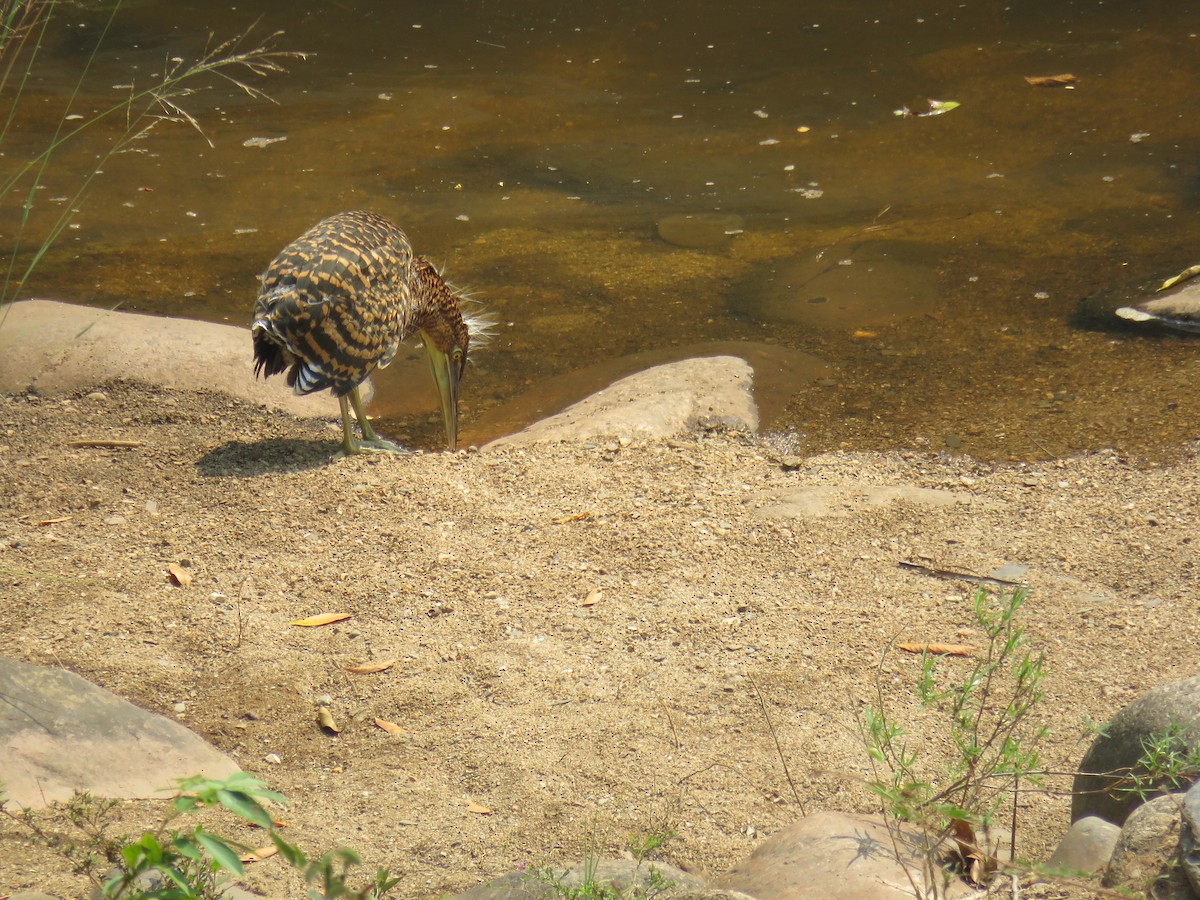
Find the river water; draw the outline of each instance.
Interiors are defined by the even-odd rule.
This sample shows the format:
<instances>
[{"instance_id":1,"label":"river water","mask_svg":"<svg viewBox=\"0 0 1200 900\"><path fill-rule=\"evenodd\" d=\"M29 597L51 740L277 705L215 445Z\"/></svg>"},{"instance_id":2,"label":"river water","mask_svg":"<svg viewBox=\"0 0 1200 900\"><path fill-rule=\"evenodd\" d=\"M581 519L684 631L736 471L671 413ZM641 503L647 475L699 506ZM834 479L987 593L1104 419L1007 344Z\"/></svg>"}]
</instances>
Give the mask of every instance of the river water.
<instances>
[{"instance_id":1,"label":"river water","mask_svg":"<svg viewBox=\"0 0 1200 900\"><path fill-rule=\"evenodd\" d=\"M248 0L244 2L127 2L100 39L108 8L64 6L51 27L4 144L7 161L44 145L67 114L89 114L154 81L171 59L193 60L214 42L251 30L245 48L280 30L274 46L311 54L264 80L249 76L274 102L249 97L225 82L180 101L205 132L168 122L112 159L102 157L114 127L92 128L57 152L36 195L27 243L68 205L81 173L101 165L72 223L24 287L24 294L230 323L247 323L259 274L278 249L320 218L345 208L371 208L398 221L414 244L499 316L496 340L476 355L463 386L464 437L488 438L512 406L540 412L607 383L626 358L686 356L695 345L744 340L785 359L762 385L770 430L796 434L797 450L909 448L1029 461L1114 446L1148 460L1167 459L1196 437L1200 413L1195 387L1200 348L1189 339L1112 330L1072 318L1081 296L1199 262L1200 7L1166 1L956 4L921 2L599 3ZM436 448L439 417L425 371L400 364L380 379L375 407L389 436ZM0 229L13 236L22 198L9 194L0 210ZM1031 86L1026 77L1068 75L1067 85ZM79 72L99 40L99 50L70 108Z\"/></svg>"}]
</instances>

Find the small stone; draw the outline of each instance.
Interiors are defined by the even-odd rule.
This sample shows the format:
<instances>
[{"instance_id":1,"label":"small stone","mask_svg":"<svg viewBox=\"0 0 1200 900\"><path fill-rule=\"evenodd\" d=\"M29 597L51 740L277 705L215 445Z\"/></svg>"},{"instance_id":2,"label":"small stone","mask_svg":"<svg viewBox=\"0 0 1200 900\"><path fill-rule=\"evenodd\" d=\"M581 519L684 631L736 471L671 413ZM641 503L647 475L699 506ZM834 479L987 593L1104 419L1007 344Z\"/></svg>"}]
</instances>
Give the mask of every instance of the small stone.
<instances>
[{"instance_id":1,"label":"small stone","mask_svg":"<svg viewBox=\"0 0 1200 900\"><path fill-rule=\"evenodd\" d=\"M319 695L316 699L316 705L323 707L329 707L333 702L333 697L326 693Z\"/></svg>"},{"instance_id":2,"label":"small stone","mask_svg":"<svg viewBox=\"0 0 1200 900\"><path fill-rule=\"evenodd\" d=\"M1121 834L1119 827L1096 816L1088 816L1073 823L1047 862L1047 866L1050 870L1095 873L1101 871L1108 865Z\"/></svg>"},{"instance_id":3,"label":"small stone","mask_svg":"<svg viewBox=\"0 0 1200 900\"><path fill-rule=\"evenodd\" d=\"M119 515L113 515L107 517L103 520L104 524L112 526L122 525L126 523L126 517Z\"/></svg>"},{"instance_id":4,"label":"small stone","mask_svg":"<svg viewBox=\"0 0 1200 900\"><path fill-rule=\"evenodd\" d=\"M281 764L281 757L276 753L272 752L267 754L264 758L264 761L269 764Z\"/></svg>"}]
</instances>

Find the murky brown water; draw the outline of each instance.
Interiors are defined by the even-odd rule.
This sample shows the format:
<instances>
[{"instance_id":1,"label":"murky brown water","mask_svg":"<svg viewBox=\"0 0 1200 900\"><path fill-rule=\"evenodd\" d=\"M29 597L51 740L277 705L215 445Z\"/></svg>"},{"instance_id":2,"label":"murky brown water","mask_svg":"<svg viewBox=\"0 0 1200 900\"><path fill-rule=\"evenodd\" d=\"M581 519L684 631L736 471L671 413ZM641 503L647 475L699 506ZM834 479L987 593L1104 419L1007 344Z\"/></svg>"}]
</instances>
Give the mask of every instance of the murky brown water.
<instances>
[{"instance_id":1,"label":"murky brown water","mask_svg":"<svg viewBox=\"0 0 1200 900\"><path fill-rule=\"evenodd\" d=\"M106 38L79 105L93 109L152 79L169 56L195 57L210 32L229 37L259 19L257 33L286 30L278 45L316 53L263 83L276 106L221 89L186 101L215 146L183 127L162 128L133 152L106 162L74 224L28 284L27 294L230 322L247 322L259 272L282 245L331 211L368 206L400 221L417 247L498 312L504 325L464 383L465 431L497 406L549 379L621 356L716 340L767 341L815 354L833 365L832 377L771 385L787 395L771 427L800 433L805 449L919 447L996 458L1042 458L1114 445L1153 459L1169 456L1198 433L1200 346L1191 340L1079 329L1069 319L1079 298L1108 285L1200 261L1197 203L1200 172L1200 9L1176 3L1010 3L977 10L927 2L594 4L453 2L298 3L293 0L254 0L237 4L144 2L124 8ZM4 146L10 160L49 137L103 17L77 10L62 15ZM102 146L99 130L63 150L34 206L36 227ZM674 216L715 212L739 216L742 232L686 248L662 240L657 226ZM437 445L433 393L428 411L385 425L396 437ZM1030 87L1023 76L1069 73L1079 79L1075 89ZM962 104L941 116L898 117L895 109L926 110L928 97ZM0 208L0 227L11 236L19 201ZM382 405L409 388L384 379Z\"/></svg>"}]
</instances>

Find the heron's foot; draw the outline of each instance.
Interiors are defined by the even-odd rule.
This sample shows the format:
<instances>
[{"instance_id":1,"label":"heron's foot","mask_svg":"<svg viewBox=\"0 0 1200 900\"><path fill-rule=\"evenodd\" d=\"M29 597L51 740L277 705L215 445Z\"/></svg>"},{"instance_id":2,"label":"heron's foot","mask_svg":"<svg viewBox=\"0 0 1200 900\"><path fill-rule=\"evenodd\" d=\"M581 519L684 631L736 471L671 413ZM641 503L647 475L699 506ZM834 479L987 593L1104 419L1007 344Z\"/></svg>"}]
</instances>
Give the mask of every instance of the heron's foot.
<instances>
[{"instance_id":1,"label":"heron's foot","mask_svg":"<svg viewBox=\"0 0 1200 900\"><path fill-rule=\"evenodd\" d=\"M398 455L413 455L413 451L391 441L376 436L372 438L366 438L361 440L353 439L348 442L343 442L340 448L334 456L335 459L357 455L361 453L390 453Z\"/></svg>"},{"instance_id":2,"label":"heron's foot","mask_svg":"<svg viewBox=\"0 0 1200 900\"><path fill-rule=\"evenodd\" d=\"M363 438L359 443L360 450L364 452L375 452L392 453L400 455L412 455L413 451L404 447L399 444L378 436L374 436L369 438Z\"/></svg>"}]
</instances>

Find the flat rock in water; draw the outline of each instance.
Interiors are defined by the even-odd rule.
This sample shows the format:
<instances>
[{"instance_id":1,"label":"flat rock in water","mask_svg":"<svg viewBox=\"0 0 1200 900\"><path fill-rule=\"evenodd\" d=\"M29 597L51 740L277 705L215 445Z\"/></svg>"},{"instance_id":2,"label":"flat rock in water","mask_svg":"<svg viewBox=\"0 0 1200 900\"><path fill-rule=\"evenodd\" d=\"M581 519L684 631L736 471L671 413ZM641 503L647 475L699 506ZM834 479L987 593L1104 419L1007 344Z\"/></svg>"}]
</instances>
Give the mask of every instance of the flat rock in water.
<instances>
[{"instance_id":1,"label":"flat rock in water","mask_svg":"<svg viewBox=\"0 0 1200 900\"><path fill-rule=\"evenodd\" d=\"M829 376L831 369L827 363L812 354L774 344L746 341L717 341L657 349L606 361L539 382L536 387L492 410L462 429L460 443L481 445L498 437L513 434L541 419L554 414L627 376L662 364L705 357L730 356L745 360L753 370L753 397L759 411L759 421L766 425L782 412L797 390L817 379Z\"/></svg>"},{"instance_id":2,"label":"flat rock in water","mask_svg":"<svg viewBox=\"0 0 1200 900\"><path fill-rule=\"evenodd\" d=\"M151 384L192 390L211 388L302 417L340 416L338 401L327 392L302 397L294 394L280 375L265 381L254 377L252 344L248 328L98 309L48 300L24 300L0 308L0 393L30 389L40 394L57 395L123 377Z\"/></svg>"},{"instance_id":3,"label":"flat rock in water","mask_svg":"<svg viewBox=\"0 0 1200 900\"><path fill-rule=\"evenodd\" d=\"M1160 290L1165 282L1182 274L1178 268L1138 278L1097 292L1082 299L1076 307L1075 316L1077 323L1091 326L1170 330L1192 332L1200 331L1200 278L1184 279L1166 290Z\"/></svg>"},{"instance_id":4,"label":"flat rock in water","mask_svg":"<svg viewBox=\"0 0 1200 900\"><path fill-rule=\"evenodd\" d=\"M924 258L929 252L901 242L867 242L835 259L828 253L819 257L813 252L779 262L771 269L745 283L730 304L736 311L764 324L806 325L816 328L847 330L887 325L933 311L938 305L937 273L933 261Z\"/></svg>"},{"instance_id":5,"label":"flat rock in water","mask_svg":"<svg viewBox=\"0 0 1200 900\"><path fill-rule=\"evenodd\" d=\"M744 229L744 220L735 213L708 213L682 214L666 217L657 224L657 231L660 238L667 242L680 247L698 249L707 249L723 246Z\"/></svg>"},{"instance_id":6,"label":"flat rock in water","mask_svg":"<svg viewBox=\"0 0 1200 900\"><path fill-rule=\"evenodd\" d=\"M240 770L234 762L180 724L144 710L66 670L34 666L0 656L0 769L8 796L19 805L40 808L49 802L69 800L77 789L112 798L147 798L171 796L173 781L198 774L222 779Z\"/></svg>"},{"instance_id":7,"label":"flat rock in water","mask_svg":"<svg viewBox=\"0 0 1200 900\"><path fill-rule=\"evenodd\" d=\"M553 442L576 441L599 437L651 439L675 436L701 427L720 426L753 431L758 427L758 415L751 391L752 369L744 360L732 356L688 360L652 368L620 380L558 414L542 420L515 434L492 441L485 449Z\"/></svg>"}]
</instances>

